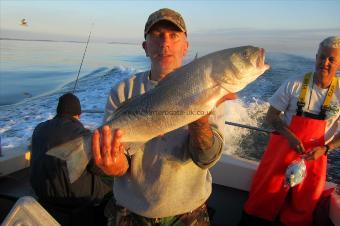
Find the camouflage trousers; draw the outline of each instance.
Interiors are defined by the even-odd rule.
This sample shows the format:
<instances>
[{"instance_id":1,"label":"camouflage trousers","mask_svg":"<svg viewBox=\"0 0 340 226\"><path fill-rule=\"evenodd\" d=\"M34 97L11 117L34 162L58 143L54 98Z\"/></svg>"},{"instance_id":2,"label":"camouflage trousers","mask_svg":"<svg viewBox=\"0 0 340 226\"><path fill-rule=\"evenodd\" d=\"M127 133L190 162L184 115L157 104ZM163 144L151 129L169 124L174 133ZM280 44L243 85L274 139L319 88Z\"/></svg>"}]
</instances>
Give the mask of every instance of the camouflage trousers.
<instances>
[{"instance_id":1,"label":"camouflage trousers","mask_svg":"<svg viewBox=\"0 0 340 226\"><path fill-rule=\"evenodd\" d=\"M196 209L192 211L187 213L174 216L167 217L161 218L149 218L141 216L131 212L127 209L116 205L112 214L106 214L108 218L108 226L209 226L210 224L209 217L207 209L206 204L205 204Z\"/></svg>"}]
</instances>

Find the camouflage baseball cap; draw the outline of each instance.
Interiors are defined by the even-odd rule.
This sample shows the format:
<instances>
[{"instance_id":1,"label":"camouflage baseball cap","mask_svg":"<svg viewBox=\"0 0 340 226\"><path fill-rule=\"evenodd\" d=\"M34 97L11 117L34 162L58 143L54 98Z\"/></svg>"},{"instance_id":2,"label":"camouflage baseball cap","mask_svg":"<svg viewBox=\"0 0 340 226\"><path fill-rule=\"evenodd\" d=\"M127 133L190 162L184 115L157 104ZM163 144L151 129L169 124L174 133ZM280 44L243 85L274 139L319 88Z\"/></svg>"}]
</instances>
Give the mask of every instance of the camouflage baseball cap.
<instances>
[{"instance_id":1,"label":"camouflage baseball cap","mask_svg":"<svg viewBox=\"0 0 340 226\"><path fill-rule=\"evenodd\" d=\"M147 33L150 31L151 27L160 21L165 20L170 22L177 26L180 30L186 33L187 33L186 26L184 20L181 15L177 12L173 10L167 8L163 8L157 11L156 11L150 15L145 25L144 33L144 37L146 37Z\"/></svg>"}]
</instances>

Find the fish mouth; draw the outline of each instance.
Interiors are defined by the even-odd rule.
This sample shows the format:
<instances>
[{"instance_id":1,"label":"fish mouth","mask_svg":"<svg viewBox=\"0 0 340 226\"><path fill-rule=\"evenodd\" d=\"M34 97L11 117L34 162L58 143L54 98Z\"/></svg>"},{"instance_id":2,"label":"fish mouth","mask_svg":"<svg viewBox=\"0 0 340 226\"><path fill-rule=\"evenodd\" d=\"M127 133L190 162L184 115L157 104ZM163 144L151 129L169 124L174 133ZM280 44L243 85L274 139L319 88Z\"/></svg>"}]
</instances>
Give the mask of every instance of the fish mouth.
<instances>
[{"instance_id":1,"label":"fish mouth","mask_svg":"<svg viewBox=\"0 0 340 226\"><path fill-rule=\"evenodd\" d=\"M265 50L263 48L259 48L259 53L258 57L256 61L256 67L266 70L270 68L270 66L269 65L265 63Z\"/></svg>"}]
</instances>

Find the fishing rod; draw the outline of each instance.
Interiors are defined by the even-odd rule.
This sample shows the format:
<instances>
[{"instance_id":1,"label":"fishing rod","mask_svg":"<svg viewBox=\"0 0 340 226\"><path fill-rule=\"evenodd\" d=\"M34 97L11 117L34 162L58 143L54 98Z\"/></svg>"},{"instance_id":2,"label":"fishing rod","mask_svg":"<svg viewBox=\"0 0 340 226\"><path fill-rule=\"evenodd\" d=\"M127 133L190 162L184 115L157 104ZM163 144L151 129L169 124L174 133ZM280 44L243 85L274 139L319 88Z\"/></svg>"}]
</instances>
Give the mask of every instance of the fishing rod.
<instances>
[{"instance_id":1,"label":"fishing rod","mask_svg":"<svg viewBox=\"0 0 340 226\"><path fill-rule=\"evenodd\" d=\"M78 72L76 80L72 93L74 93L76 88L80 73L83 63L86 53L87 49L90 39L93 27L93 23L88 37L88 39L86 45L86 47L83 54L80 66Z\"/></svg>"},{"instance_id":2,"label":"fishing rod","mask_svg":"<svg viewBox=\"0 0 340 226\"><path fill-rule=\"evenodd\" d=\"M100 109L85 109L81 111L83 112L81 113L91 113L89 114L94 113L104 113L104 110Z\"/></svg>"},{"instance_id":3,"label":"fishing rod","mask_svg":"<svg viewBox=\"0 0 340 226\"><path fill-rule=\"evenodd\" d=\"M234 126L238 127L245 128L258 131L266 133L270 133L274 131L272 131L267 129L255 127L253 126L245 125L237 123L226 121L225 120L225 124L228 125Z\"/></svg>"}]
</instances>

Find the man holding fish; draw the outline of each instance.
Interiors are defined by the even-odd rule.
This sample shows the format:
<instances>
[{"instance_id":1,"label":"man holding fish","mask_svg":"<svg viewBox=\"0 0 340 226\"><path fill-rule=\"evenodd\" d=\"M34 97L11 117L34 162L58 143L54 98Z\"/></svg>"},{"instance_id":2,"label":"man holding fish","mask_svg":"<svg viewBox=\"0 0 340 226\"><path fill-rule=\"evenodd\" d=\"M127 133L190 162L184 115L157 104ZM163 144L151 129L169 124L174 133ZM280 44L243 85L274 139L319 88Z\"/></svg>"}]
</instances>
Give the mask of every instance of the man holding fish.
<instances>
[{"instance_id":1,"label":"man holding fish","mask_svg":"<svg viewBox=\"0 0 340 226\"><path fill-rule=\"evenodd\" d=\"M205 203L210 195L212 187L212 180L208 169L214 165L222 155L223 139L217 128L209 123L209 112L225 100L235 98L234 93L240 90L270 67L264 64L264 49L252 47L242 47L218 52L199 59L181 68L183 59L188 50L187 31L183 18L180 14L170 9L160 9L150 15L145 26L143 48L151 63L151 70L134 75L112 88L106 106L104 122L110 125L95 131L92 138L92 151L96 164L107 174L115 177L114 186L115 206L109 215L109 225L210 225L207 209ZM141 146L135 145L129 146L128 142L142 142ZM127 143L126 147L122 143Z\"/></svg>"},{"instance_id":2,"label":"man holding fish","mask_svg":"<svg viewBox=\"0 0 340 226\"><path fill-rule=\"evenodd\" d=\"M93 141L94 158L103 171L110 175L119 176L115 178L114 187L115 198L117 201L111 221L112 225L145 225L164 222L169 222L169 225L181 222L186 225L190 225L194 221L201 225L209 225L209 218L205 202L211 193L211 177L207 169L213 165L221 155L223 143L222 137L216 129L211 127L208 121L208 115L190 124L189 128L181 128L157 137L146 143L131 156L125 155L121 139L124 135L121 130L115 130L113 137L108 126L102 129L103 150L99 151L99 131L94 132ZM169 9L163 9L151 14L145 27L143 47L147 56L151 61L151 70L137 74L115 86L111 91L105 111L105 121L109 121L119 105L129 99L148 91L155 86L171 72L180 67L189 46L187 39L186 26L180 14Z\"/></svg>"},{"instance_id":3,"label":"man holding fish","mask_svg":"<svg viewBox=\"0 0 340 226\"><path fill-rule=\"evenodd\" d=\"M236 98L234 94L242 89L270 67L264 63L264 49L255 47L246 46L218 51L199 58L184 66L180 66L188 50L187 31L182 15L170 9L160 9L150 15L145 26L143 47L151 62L151 70L136 74L114 86L109 95L105 112L104 125L94 132L93 136L83 136L51 149L46 153L66 161L69 179L72 184L82 173L92 154L96 165L108 175L115 176L113 188L116 201L115 206L110 212L109 225L210 225L205 203L210 195L212 187L212 180L208 169L220 158L223 146L223 137L215 126L209 122L209 113L225 100Z\"/></svg>"}]
</instances>

